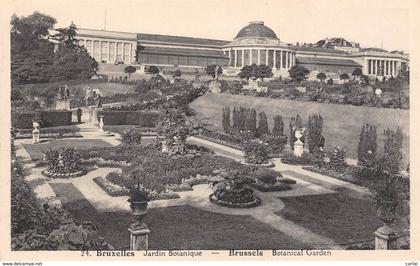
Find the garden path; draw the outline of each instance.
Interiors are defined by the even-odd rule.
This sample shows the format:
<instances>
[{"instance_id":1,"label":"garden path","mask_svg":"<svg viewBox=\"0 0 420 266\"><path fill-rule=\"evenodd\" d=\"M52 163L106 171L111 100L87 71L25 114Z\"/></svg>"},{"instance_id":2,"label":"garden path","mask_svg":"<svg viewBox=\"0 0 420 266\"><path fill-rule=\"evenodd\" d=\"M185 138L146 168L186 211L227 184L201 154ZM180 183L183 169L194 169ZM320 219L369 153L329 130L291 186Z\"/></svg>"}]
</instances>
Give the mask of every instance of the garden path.
<instances>
[{"instance_id":1,"label":"garden path","mask_svg":"<svg viewBox=\"0 0 420 266\"><path fill-rule=\"evenodd\" d=\"M305 170L299 165L295 165L285 164L281 162L280 158L275 158L271 160L275 165L274 170L284 173L285 177L290 177L300 183L304 183L307 181L321 185L323 187L331 189L344 189L350 191L349 195L362 198L370 194L369 190L365 187L356 185L345 181L330 177L320 174ZM221 155L238 160L243 160L243 151L236 149L194 136L188 137L188 140L196 144L202 145L212 150Z\"/></svg>"}]
</instances>

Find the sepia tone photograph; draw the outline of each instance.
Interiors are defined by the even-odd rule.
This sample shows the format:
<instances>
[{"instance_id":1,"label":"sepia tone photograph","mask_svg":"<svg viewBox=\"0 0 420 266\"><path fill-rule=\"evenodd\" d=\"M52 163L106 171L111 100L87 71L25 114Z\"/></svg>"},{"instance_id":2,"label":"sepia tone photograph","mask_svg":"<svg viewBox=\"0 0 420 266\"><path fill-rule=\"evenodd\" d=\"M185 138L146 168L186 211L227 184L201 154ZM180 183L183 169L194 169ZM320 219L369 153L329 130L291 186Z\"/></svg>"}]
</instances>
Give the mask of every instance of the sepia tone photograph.
<instances>
[{"instance_id":1,"label":"sepia tone photograph","mask_svg":"<svg viewBox=\"0 0 420 266\"><path fill-rule=\"evenodd\" d=\"M145 1L26 1L6 2L10 13L3 17L3 38L7 38L10 62L3 71L11 84L3 89L9 94L10 116L2 127L11 130L3 163L10 168L5 203L8 243L2 249L11 254L24 251L74 252L79 257L187 258L227 256L237 260L252 257L285 258L328 258L336 252L412 252L410 198L412 186L410 170L410 108L412 104L410 74L413 59L410 32L413 1L295 1Z\"/></svg>"}]
</instances>

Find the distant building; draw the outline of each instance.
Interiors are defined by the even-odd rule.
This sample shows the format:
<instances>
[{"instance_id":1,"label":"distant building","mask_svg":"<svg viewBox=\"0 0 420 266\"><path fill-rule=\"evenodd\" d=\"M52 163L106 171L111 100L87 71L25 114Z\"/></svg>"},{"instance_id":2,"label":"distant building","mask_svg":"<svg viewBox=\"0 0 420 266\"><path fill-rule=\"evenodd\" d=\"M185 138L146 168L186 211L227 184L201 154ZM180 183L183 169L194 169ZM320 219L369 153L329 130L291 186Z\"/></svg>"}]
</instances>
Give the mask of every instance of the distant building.
<instances>
[{"instance_id":1,"label":"distant building","mask_svg":"<svg viewBox=\"0 0 420 266\"><path fill-rule=\"evenodd\" d=\"M293 45L281 41L274 32L261 21L254 21L240 30L233 41L139 33L132 33L85 29L78 29L77 33L80 43L86 47L90 55L98 62L116 64L122 63L136 66L140 72L146 71L148 66L154 65L163 70L172 70L179 69L199 72L203 72L206 66L214 64L222 66L225 75L237 75L243 66L254 64L264 64L272 67L275 77L288 77L288 70L295 65L303 65L311 71L310 77L315 77L317 73L323 72L330 76L337 76L343 73L351 74L357 68L362 69L363 74L375 77L396 77L403 68L407 70L409 58L407 54L397 51L389 52L383 49L375 48L361 48L358 43L349 41L342 38L326 38L313 44Z\"/></svg>"}]
</instances>

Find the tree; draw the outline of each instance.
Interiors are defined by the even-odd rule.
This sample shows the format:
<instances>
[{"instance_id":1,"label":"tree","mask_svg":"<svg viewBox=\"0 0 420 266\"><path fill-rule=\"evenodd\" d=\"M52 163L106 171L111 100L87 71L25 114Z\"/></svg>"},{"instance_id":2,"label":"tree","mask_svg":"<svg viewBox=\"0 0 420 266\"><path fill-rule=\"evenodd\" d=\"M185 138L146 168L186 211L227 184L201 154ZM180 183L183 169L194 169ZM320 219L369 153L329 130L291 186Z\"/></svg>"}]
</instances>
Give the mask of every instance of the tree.
<instances>
[{"instance_id":1,"label":"tree","mask_svg":"<svg viewBox=\"0 0 420 266\"><path fill-rule=\"evenodd\" d=\"M392 174L398 174L400 170L400 163L402 159L402 151L401 153L402 146L403 136L401 128L398 127L395 131L388 129L384 132L385 137L384 154L384 164L388 172Z\"/></svg>"},{"instance_id":2,"label":"tree","mask_svg":"<svg viewBox=\"0 0 420 266\"><path fill-rule=\"evenodd\" d=\"M262 112L260 113L259 113L258 130L257 128L258 135L259 137L270 134L269 133L269 131L267 117L265 113L266 112Z\"/></svg>"},{"instance_id":3,"label":"tree","mask_svg":"<svg viewBox=\"0 0 420 266\"><path fill-rule=\"evenodd\" d=\"M325 73L321 72L317 74L316 78L320 80L321 82L325 81L327 77Z\"/></svg>"},{"instance_id":4,"label":"tree","mask_svg":"<svg viewBox=\"0 0 420 266\"><path fill-rule=\"evenodd\" d=\"M277 115L273 117L274 121L274 124L272 132L273 137L274 136L283 136L284 134L284 123L282 117L283 116Z\"/></svg>"},{"instance_id":5,"label":"tree","mask_svg":"<svg viewBox=\"0 0 420 266\"><path fill-rule=\"evenodd\" d=\"M57 41L57 50L54 56L52 80L57 81L79 79L89 79L94 75L95 75L98 69L98 63L88 53L85 47L79 45L76 36L77 27L73 23L67 28L62 28L56 29L57 33L52 38Z\"/></svg>"},{"instance_id":6,"label":"tree","mask_svg":"<svg viewBox=\"0 0 420 266\"><path fill-rule=\"evenodd\" d=\"M225 107L223 109L222 125L225 133L230 133L230 127L231 129L230 120L230 110L229 106Z\"/></svg>"},{"instance_id":7,"label":"tree","mask_svg":"<svg viewBox=\"0 0 420 266\"><path fill-rule=\"evenodd\" d=\"M363 76L363 73L361 69L360 68L357 68L353 71L352 75L356 77L360 77Z\"/></svg>"},{"instance_id":8,"label":"tree","mask_svg":"<svg viewBox=\"0 0 420 266\"><path fill-rule=\"evenodd\" d=\"M158 67L151 65L153 66L148 67L148 72L153 75L159 74L160 71Z\"/></svg>"},{"instance_id":9,"label":"tree","mask_svg":"<svg viewBox=\"0 0 420 266\"><path fill-rule=\"evenodd\" d=\"M289 69L289 75L291 79L296 81L300 83L302 81L306 79L307 79L307 75L309 74L309 70L303 66L297 65L296 65Z\"/></svg>"},{"instance_id":10,"label":"tree","mask_svg":"<svg viewBox=\"0 0 420 266\"><path fill-rule=\"evenodd\" d=\"M253 69L251 65L247 65L243 67L238 75L240 78L245 79L248 81L252 76L253 74Z\"/></svg>"},{"instance_id":11,"label":"tree","mask_svg":"<svg viewBox=\"0 0 420 266\"><path fill-rule=\"evenodd\" d=\"M176 77L181 77L182 75L182 74L181 70L177 69L177 71L176 69L173 76Z\"/></svg>"},{"instance_id":12,"label":"tree","mask_svg":"<svg viewBox=\"0 0 420 266\"><path fill-rule=\"evenodd\" d=\"M133 66L128 66L124 68L124 72L128 74L130 79L131 79L131 74L135 73L136 72L136 68Z\"/></svg>"},{"instance_id":13,"label":"tree","mask_svg":"<svg viewBox=\"0 0 420 266\"><path fill-rule=\"evenodd\" d=\"M313 115L308 118L308 127L307 125L309 132L309 152L312 153L319 151L319 149L324 147L325 139L322 134L323 120L322 116L319 114L315 115Z\"/></svg>"},{"instance_id":14,"label":"tree","mask_svg":"<svg viewBox=\"0 0 420 266\"><path fill-rule=\"evenodd\" d=\"M340 76L340 80L348 80L349 79L349 75L346 73L342 73Z\"/></svg>"},{"instance_id":15,"label":"tree","mask_svg":"<svg viewBox=\"0 0 420 266\"><path fill-rule=\"evenodd\" d=\"M331 78L330 77L327 81L328 86L329 85L333 85L333 79Z\"/></svg>"},{"instance_id":16,"label":"tree","mask_svg":"<svg viewBox=\"0 0 420 266\"><path fill-rule=\"evenodd\" d=\"M374 163L375 163L377 147L377 139L376 126L371 126L373 125L365 124L367 125L363 125L359 140L357 154L358 152L358 164L364 166L369 167L373 167Z\"/></svg>"},{"instance_id":17,"label":"tree","mask_svg":"<svg viewBox=\"0 0 420 266\"><path fill-rule=\"evenodd\" d=\"M213 77L213 79L215 78L215 74L216 68L218 65L212 64L213 65L208 65L205 69L205 70L207 74L208 75ZM222 68L219 65L217 72L218 75L221 75L223 72Z\"/></svg>"},{"instance_id":18,"label":"tree","mask_svg":"<svg viewBox=\"0 0 420 266\"><path fill-rule=\"evenodd\" d=\"M253 74L256 78L260 78L262 82L264 78L269 78L273 76L272 69L271 67L263 64L264 65L259 65L254 68L254 74Z\"/></svg>"},{"instance_id":19,"label":"tree","mask_svg":"<svg viewBox=\"0 0 420 266\"><path fill-rule=\"evenodd\" d=\"M12 83L18 84L33 83L48 82L51 76L51 67L54 56L54 47L53 43L49 42L49 32L57 21L51 17L35 11L33 14L26 17L18 17L15 15L12 16L11 21L11 76Z\"/></svg>"}]
</instances>

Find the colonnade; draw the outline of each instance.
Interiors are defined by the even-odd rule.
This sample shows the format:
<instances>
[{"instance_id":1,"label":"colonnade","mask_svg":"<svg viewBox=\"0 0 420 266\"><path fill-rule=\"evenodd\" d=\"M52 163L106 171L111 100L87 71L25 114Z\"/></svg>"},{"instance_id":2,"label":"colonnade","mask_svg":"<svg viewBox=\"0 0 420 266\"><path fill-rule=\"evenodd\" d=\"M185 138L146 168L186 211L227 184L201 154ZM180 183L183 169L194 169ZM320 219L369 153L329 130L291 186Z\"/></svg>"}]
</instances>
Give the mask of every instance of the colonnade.
<instances>
[{"instance_id":1,"label":"colonnade","mask_svg":"<svg viewBox=\"0 0 420 266\"><path fill-rule=\"evenodd\" d=\"M241 68L247 65L255 64L259 65L264 64L277 69L289 69L296 64L296 55L294 51L287 50L281 49L259 48L232 48L234 49L224 50L225 54L229 56L229 66L237 68Z\"/></svg>"},{"instance_id":2,"label":"colonnade","mask_svg":"<svg viewBox=\"0 0 420 266\"><path fill-rule=\"evenodd\" d=\"M100 62L104 61L108 63L113 63L117 61L121 61L127 64L131 64L135 62L136 43L131 42L127 41L105 40L89 39L79 39L79 44L83 45L87 50L90 56L92 56L96 61Z\"/></svg>"},{"instance_id":3,"label":"colonnade","mask_svg":"<svg viewBox=\"0 0 420 266\"><path fill-rule=\"evenodd\" d=\"M396 60L378 59L367 59L367 72L369 75L384 76L397 76L400 68L400 61Z\"/></svg>"}]
</instances>

